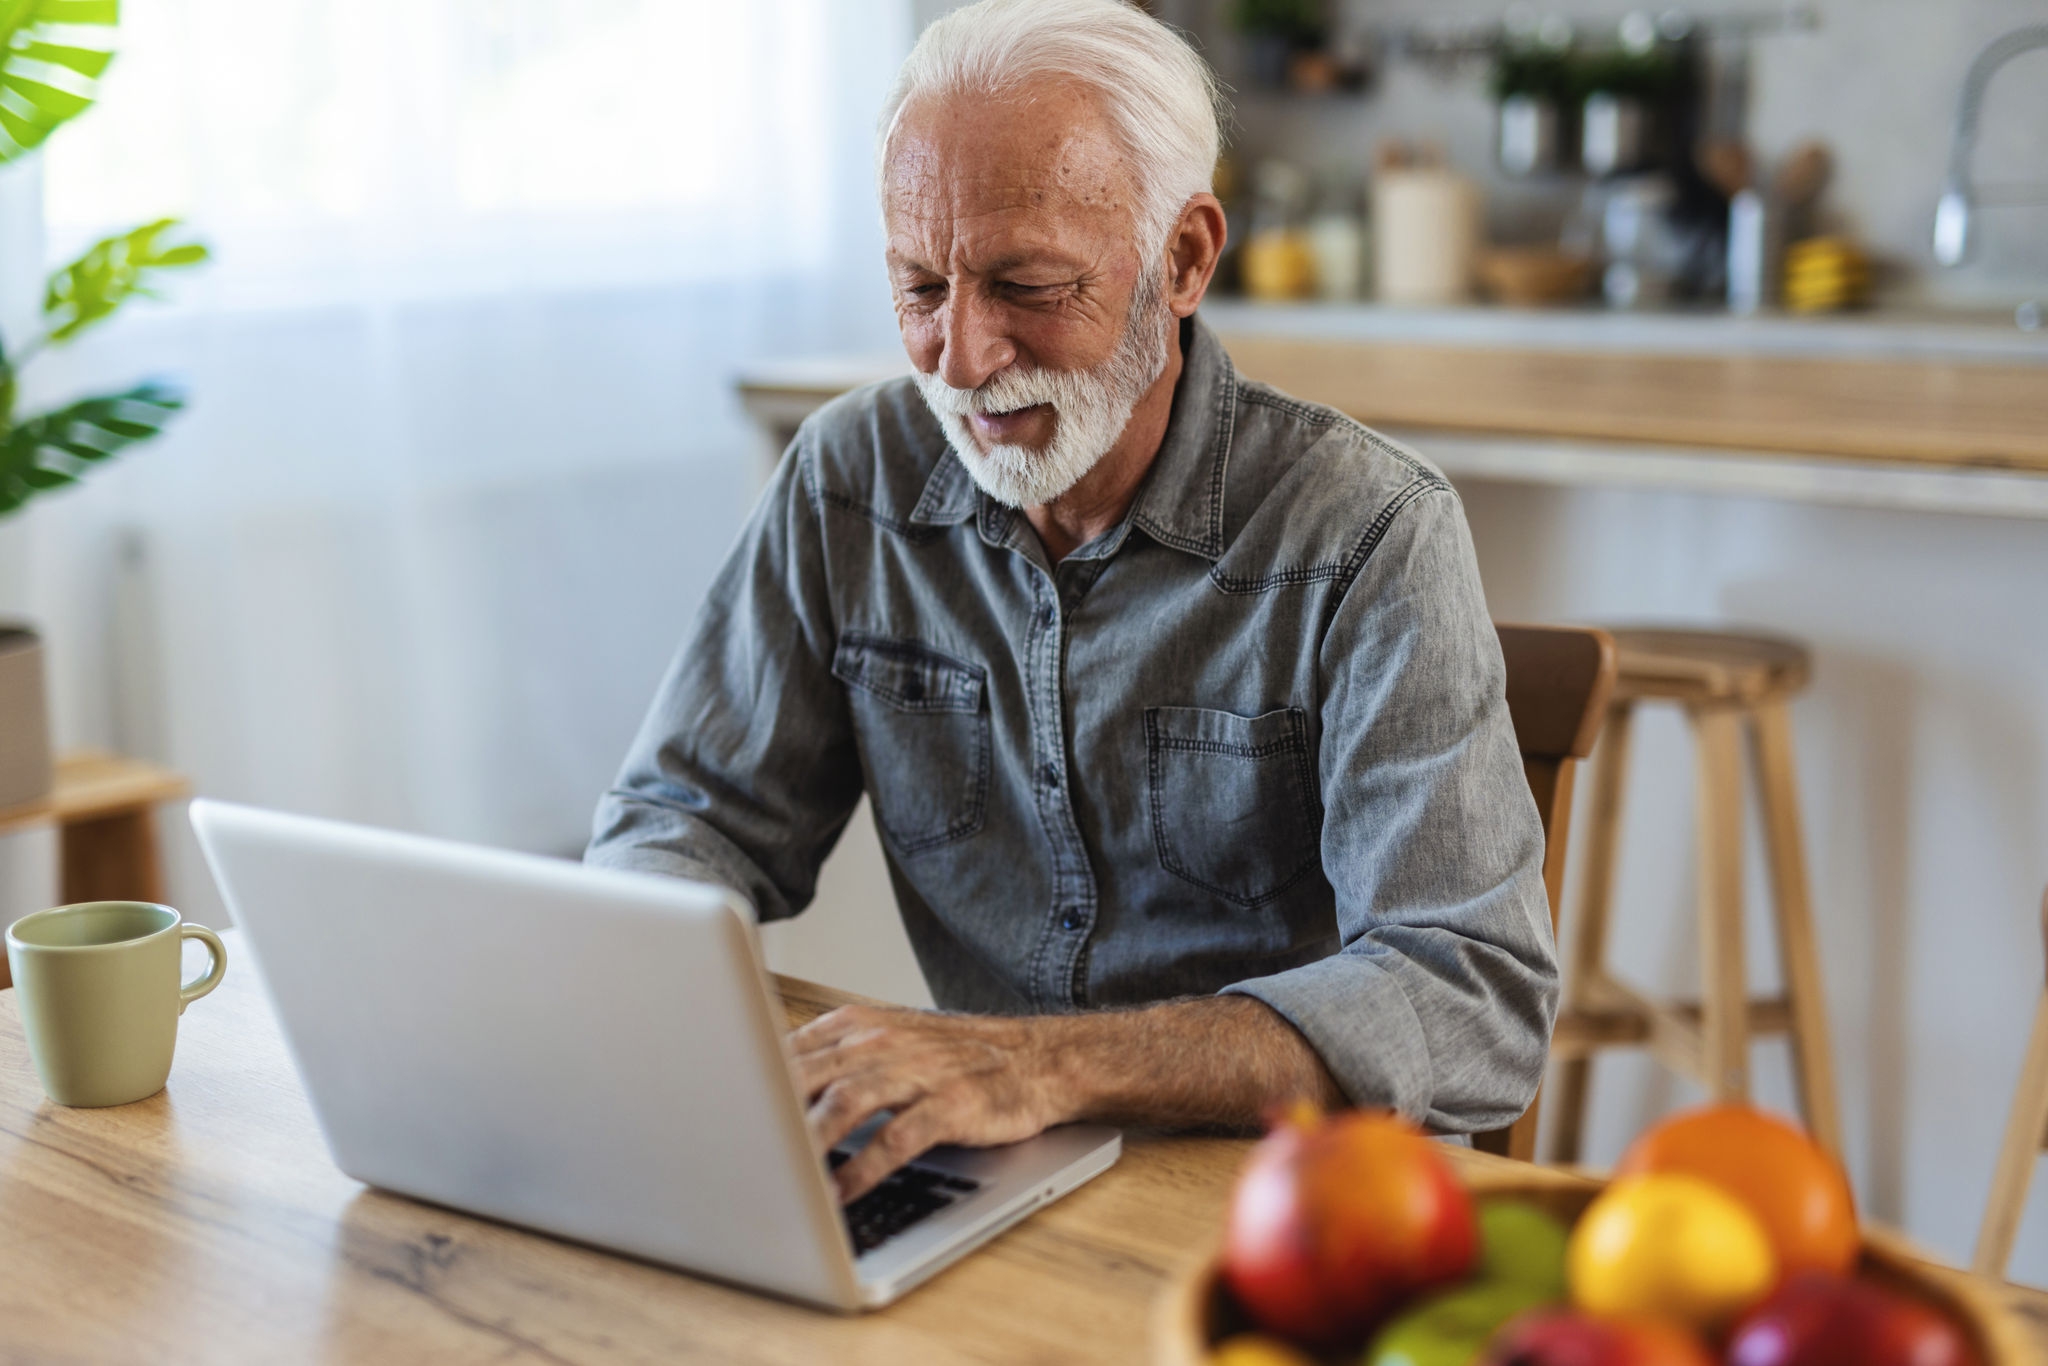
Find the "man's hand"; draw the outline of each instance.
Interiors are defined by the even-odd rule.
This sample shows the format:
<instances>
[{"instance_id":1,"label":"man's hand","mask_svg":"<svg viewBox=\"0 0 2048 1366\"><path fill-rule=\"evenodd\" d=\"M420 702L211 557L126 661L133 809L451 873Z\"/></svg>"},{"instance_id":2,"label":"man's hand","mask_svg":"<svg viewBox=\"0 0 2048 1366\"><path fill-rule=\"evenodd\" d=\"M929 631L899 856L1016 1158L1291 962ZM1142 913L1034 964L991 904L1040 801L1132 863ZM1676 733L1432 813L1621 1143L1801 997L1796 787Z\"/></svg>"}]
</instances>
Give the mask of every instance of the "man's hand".
<instances>
[{"instance_id":1,"label":"man's hand","mask_svg":"<svg viewBox=\"0 0 2048 1366\"><path fill-rule=\"evenodd\" d=\"M843 1006L797 1030L791 1038L816 1140L826 1152L881 1110L894 1115L835 1176L842 1199L851 1201L930 1147L943 1143L986 1146L1024 1140L1055 1124L1082 1119L1141 1124L1252 1126L1271 1108L1304 1097L1330 1108L1346 1099L1306 1040L1276 1012L1248 996L1216 996L1126 1011L1024 1018L951 1015L884 1006Z\"/></svg>"},{"instance_id":2,"label":"man's hand","mask_svg":"<svg viewBox=\"0 0 2048 1366\"><path fill-rule=\"evenodd\" d=\"M822 1151L828 1151L880 1110L893 1111L892 1117L835 1176L843 1200L851 1201L930 1147L943 1143L988 1146L1024 1140L1067 1117L1041 1059L1035 1020L947 1015L895 1007L856 1005L838 1008L791 1035L813 1130Z\"/></svg>"}]
</instances>

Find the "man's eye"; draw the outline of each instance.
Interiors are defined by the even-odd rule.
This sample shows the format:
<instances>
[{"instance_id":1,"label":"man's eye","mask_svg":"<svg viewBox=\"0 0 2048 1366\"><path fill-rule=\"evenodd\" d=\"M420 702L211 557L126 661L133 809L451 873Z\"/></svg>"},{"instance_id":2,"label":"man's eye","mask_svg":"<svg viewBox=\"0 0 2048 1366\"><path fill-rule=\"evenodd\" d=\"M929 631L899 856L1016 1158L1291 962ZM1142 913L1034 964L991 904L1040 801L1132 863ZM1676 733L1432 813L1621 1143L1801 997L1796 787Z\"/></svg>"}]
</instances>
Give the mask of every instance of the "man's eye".
<instances>
[{"instance_id":1,"label":"man's eye","mask_svg":"<svg viewBox=\"0 0 2048 1366\"><path fill-rule=\"evenodd\" d=\"M944 291L944 285L939 283L924 283L906 287L906 293L918 298L926 298L935 297Z\"/></svg>"}]
</instances>

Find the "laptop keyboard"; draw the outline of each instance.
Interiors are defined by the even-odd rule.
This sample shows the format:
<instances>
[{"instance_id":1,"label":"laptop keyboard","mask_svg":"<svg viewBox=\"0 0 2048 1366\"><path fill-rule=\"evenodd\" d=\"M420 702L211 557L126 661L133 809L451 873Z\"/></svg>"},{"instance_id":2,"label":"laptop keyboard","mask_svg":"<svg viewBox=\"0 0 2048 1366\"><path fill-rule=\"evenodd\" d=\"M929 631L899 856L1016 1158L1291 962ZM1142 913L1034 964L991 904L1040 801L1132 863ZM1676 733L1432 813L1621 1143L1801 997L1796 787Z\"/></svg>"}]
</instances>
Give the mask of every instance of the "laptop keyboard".
<instances>
[{"instance_id":1,"label":"laptop keyboard","mask_svg":"<svg viewBox=\"0 0 2048 1366\"><path fill-rule=\"evenodd\" d=\"M872 1190L843 1207L843 1214L856 1256L863 1255L981 1186L977 1181L933 1168L912 1164L896 1170ZM835 1149L828 1157L835 1170L853 1154Z\"/></svg>"}]
</instances>

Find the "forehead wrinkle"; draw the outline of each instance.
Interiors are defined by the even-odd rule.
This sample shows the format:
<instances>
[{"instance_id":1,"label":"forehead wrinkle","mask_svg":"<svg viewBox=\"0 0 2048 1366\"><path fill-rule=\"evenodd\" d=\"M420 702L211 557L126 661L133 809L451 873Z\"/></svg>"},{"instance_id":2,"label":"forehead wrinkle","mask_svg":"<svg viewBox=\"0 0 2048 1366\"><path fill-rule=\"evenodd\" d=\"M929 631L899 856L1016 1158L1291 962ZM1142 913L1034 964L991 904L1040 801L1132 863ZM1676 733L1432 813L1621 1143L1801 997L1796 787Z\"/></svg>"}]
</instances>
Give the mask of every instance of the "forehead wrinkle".
<instances>
[{"instance_id":1,"label":"forehead wrinkle","mask_svg":"<svg viewBox=\"0 0 2048 1366\"><path fill-rule=\"evenodd\" d=\"M1097 96L1071 82L1039 81L997 100L933 97L904 110L888 148L884 179L887 209L912 221L935 225L968 222L1007 212L1040 213L1087 230L1108 214L1120 229L1135 228L1135 210L1126 192L1133 172Z\"/></svg>"},{"instance_id":2,"label":"forehead wrinkle","mask_svg":"<svg viewBox=\"0 0 2048 1366\"><path fill-rule=\"evenodd\" d=\"M917 158L904 175L891 174L889 185L890 206L913 217L976 216L1007 210L1045 209L1050 212L1114 210L1125 206L1108 168L1077 164L1068 156L1052 167L1010 162L973 164L955 171L947 163L952 160L935 149Z\"/></svg>"}]
</instances>

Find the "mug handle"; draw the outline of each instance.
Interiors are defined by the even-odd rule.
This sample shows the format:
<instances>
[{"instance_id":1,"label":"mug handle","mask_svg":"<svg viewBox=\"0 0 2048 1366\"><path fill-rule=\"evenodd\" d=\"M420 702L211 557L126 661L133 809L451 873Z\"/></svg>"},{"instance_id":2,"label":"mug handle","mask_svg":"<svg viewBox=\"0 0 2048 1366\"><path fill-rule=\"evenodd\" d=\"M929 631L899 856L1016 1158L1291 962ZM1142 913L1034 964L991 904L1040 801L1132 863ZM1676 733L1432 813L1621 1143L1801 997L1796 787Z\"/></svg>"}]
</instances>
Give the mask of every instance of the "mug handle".
<instances>
[{"instance_id":1,"label":"mug handle","mask_svg":"<svg viewBox=\"0 0 2048 1366\"><path fill-rule=\"evenodd\" d=\"M187 922L180 925L180 939L198 939L206 945L211 959L210 969L203 977L182 985L179 994L179 1013L182 1014L186 1006L215 989L224 976L227 956L224 944L213 931L203 926Z\"/></svg>"}]
</instances>

